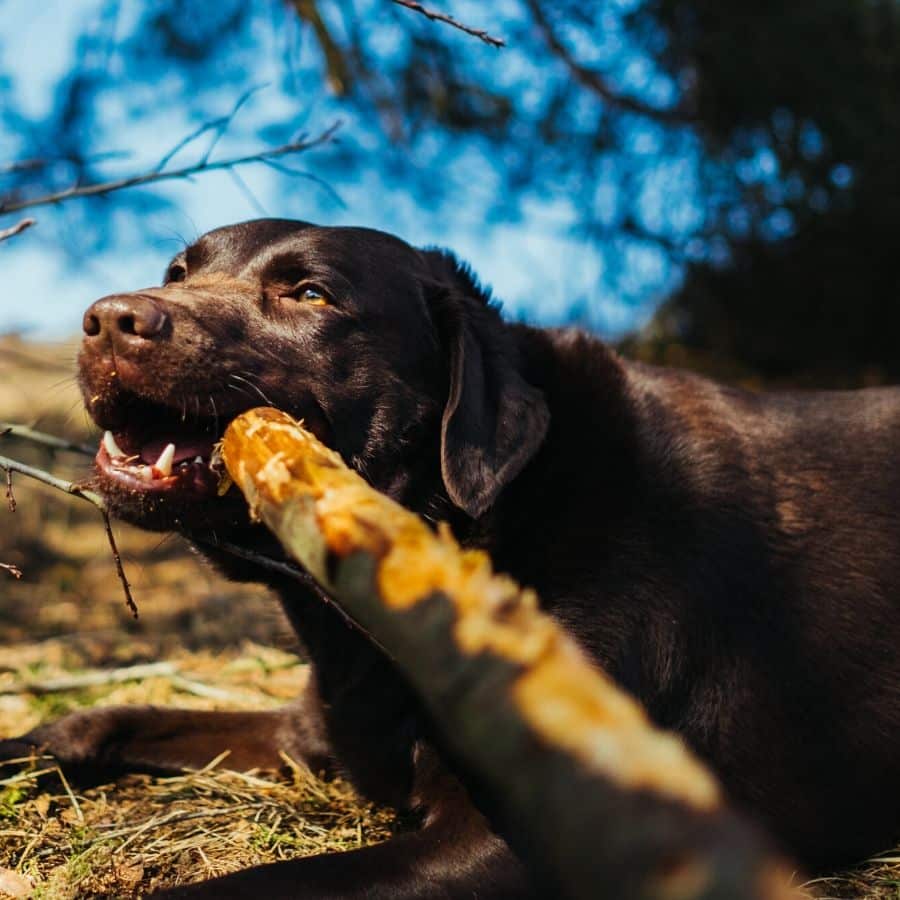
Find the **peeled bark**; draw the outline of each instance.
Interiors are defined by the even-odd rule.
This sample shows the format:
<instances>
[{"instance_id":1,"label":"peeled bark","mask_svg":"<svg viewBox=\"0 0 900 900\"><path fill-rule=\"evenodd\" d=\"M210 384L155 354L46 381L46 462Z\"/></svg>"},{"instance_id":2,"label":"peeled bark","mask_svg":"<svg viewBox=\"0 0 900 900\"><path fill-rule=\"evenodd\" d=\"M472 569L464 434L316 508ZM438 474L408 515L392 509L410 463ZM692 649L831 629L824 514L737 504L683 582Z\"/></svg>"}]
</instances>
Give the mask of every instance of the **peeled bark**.
<instances>
[{"instance_id":1,"label":"peeled bark","mask_svg":"<svg viewBox=\"0 0 900 900\"><path fill-rule=\"evenodd\" d=\"M656 729L638 704L591 663L572 638L538 607L536 595L494 571L485 553L460 548L446 527L433 532L421 519L375 490L291 417L272 409L257 409L238 417L226 431L222 452L228 471L247 498L252 512L391 658L421 698L490 818L556 896L570 898L653 898L671 900L785 900L790 896L785 869L759 834L724 807L718 782L676 736Z\"/></svg>"}]
</instances>

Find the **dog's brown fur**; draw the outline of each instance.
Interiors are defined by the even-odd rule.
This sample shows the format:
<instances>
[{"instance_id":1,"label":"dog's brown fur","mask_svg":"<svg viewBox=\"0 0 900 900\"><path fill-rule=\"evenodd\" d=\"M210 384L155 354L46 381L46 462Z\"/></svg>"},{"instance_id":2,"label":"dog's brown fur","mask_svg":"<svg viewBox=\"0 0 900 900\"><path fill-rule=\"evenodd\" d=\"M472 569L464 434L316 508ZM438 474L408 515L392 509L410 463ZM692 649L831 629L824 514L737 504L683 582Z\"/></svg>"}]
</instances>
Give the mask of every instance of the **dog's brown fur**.
<instances>
[{"instance_id":1,"label":"dog's brown fur","mask_svg":"<svg viewBox=\"0 0 900 900\"><path fill-rule=\"evenodd\" d=\"M448 519L463 542L488 548L498 569L537 589L545 605L603 667L640 698L658 724L676 730L717 770L733 803L762 822L787 849L815 867L845 861L888 846L900 824L900 483L900 390L754 396L692 375L626 362L589 335L504 324L468 272L446 254L420 251L381 233L265 220L211 232L174 260L167 285L100 301L90 310L80 371L90 412L103 428L166 407L205 410L210 397L222 422L261 398L314 423L317 432L375 485L429 518ZM441 740L388 661L310 592L223 557L215 560L235 577L266 580L277 590L316 672L308 696L284 713L213 714L111 709L78 714L0 747L6 755L40 743L80 773L201 764L228 746L234 765L276 765L278 748L313 762L336 761L371 798L422 811L423 828L375 848L264 867L174 893L180 896L273 896L399 898L530 897L539 891L501 839L493 834L441 756ZM99 485L118 514L147 527L217 534L277 554L273 539L247 522L240 502L139 497L100 475ZM293 286L312 283L328 297L328 306L304 304ZM242 373L252 388L236 389L233 374Z\"/></svg>"}]
</instances>

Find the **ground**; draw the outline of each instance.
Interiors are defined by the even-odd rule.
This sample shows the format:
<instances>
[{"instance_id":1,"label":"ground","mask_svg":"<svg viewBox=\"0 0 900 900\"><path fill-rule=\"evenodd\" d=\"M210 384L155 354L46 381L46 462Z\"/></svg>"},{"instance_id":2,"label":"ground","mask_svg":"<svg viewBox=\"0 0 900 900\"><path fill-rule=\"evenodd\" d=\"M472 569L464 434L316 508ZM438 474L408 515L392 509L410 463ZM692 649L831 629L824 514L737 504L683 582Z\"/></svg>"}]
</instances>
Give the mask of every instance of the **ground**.
<instances>
[{"instance_id":1,"label":"ground","mask_svg":"<svg viewBox=\"0 0 900 900\"><path fill-rule=\"evenodd\" d=\"M275 707L296 695L307 675L274 599L263 590L222 581L178 540L117 525L116 534L141 616L136 622L126 607L97 510L86 504L17 476L14 483L15 513L7 510L0 486L0 561L22 569L21 580L0 569L0 737L13 736L72 709L111 703L147 703L225 709ZM254 864L325 851L339 851L384 839L395 826L393 814L362 801L341 781L324 782L300 767L286 764L286 774L230 772L226 755L202 771L168 778L133 776L87 790L68 783L50 759L36 760L24 768L0 765L0 894L36 898L137 897L164 885L197 880ZM92 440L71 374L75 345L42 346L0 337L0 417L75 439ZM811 897L900 899L900 850L853 872L810 883ZM8 437L0 439L0 454L16 456L71 479L87 471L84 457L35 449Z\"/></svg>"}]
</instances>

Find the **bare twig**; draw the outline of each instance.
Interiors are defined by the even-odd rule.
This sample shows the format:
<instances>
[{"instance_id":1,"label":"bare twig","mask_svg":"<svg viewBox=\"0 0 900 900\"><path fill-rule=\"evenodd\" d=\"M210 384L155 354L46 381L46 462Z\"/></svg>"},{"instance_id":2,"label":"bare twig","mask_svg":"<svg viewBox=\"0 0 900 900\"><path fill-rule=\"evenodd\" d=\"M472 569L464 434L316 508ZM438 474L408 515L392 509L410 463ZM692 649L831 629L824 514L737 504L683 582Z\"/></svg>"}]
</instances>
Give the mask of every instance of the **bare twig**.
<instances>
[{"instance_id":1,"label":"bare twig","mask_svg":"<svg viewBox=\"0 0 900 900\"><path fill-rule=\"evenodd\" d=\"M247 701L248 698L235 692L200 682L193 679L186 678L176 673L168 678L173 687L183 692L207 699L229 702Z\"/></svg>"},{"instance_id":2,"label":"bare twig","mask_svg":"<svg viewBox=\"0 0 900 900\"><path fill-rule=\"evenodd\" d=\"M6 469L5 476L6 474L6 495L9 512L15 512L17 507L16 501L13 490L12 472L10 469Z\"/></svg>"},{"instance_id":3,"label":"bare twig","mask_svg":"<svg viewBox=\"0 0 900 900\"><path fill-rule=\"evenodd\" d=\"M268 85L262 84L253 86L243 93L236 102L229 113L210 122L205 123L189 134L168 151L156 167L156 171L162 171L177 154L188 145L207 132L215 131L216 133L210 145L205 152L201 161L205 163L208 159L216 145L229 126L240 109L255 93Z\"/></svg>"},{"instance_id":4,"label":"bare twig","mask_svg":"<svg viewBox=\"0 0 900 900\"><path fill-rule=\"evenodd\" d=\"M274 559L232 543L183 531L184 536L197 545L243 559L267 570L292 579L315 591L322 601L331 606L349 626L363 632L374 641L368 633L318 587L317 582L306 572L294 564ZM136 617L137 613L131 592L113 536L106 506L101 496L75 483L58 478L45 471L0 455L0 468L22 474L69 494L85 500L98 508L103 516L107 534L113 553L119 577L124 589L128 606ZM51 446L61 446L93 456L94 450L84 445L72 444L56 437L21 426L5 424L0 426L0 437L14 429L13 433L22 438Z\"/></svg>"},{"instance_id":5,"label":"bare twig","mask_svg":"<svg viewBox=\"0 0 900 900\"><path fill-rule=\"evenodd\" d=\"M323 179L305 170L290 167L281 163L270 160L263 160L263 163L274 170L289 176L303 178L309 180L327 192L340 207L346 209L347 205L335 188Z\"/></svg>"},{"instance_id":6,"label":"bare twig","mask_svg":"<svg viewBox=\"0 0 900 900\"><path fill-rule=\"evenodd\" d=\"M425 7L415 0L392 0L393 3L421 14L430 20L442 22L481 40L485 43L496 48L501 48L505 46L505 40L493 36L486 31L477 29L466 25L447 14L438 12Z\"/></svg>"},{"instance_id":7,"label":"bare twig","mask_svg":"<svg viewBox=\"0 0 900 900\"><path fill-rule=\"evenodd\" d=\"M208 699L234 702L248 699L235 692L208 685L191 678L180 676L178 664L168 661L164 661L103 670L96 670L46 679L33 679L14 683L0 689L0 694L15 695L25 693L43 695L113 685L159 677L165 678L178 690Z\"/></svg>"},{"instance_id":8,"label":"bare twig","mask_svg":"<svg viewBox=\"0 0 900 900\"><path fill-rule=\"evenodd\" d=\"M0 242L5 241L17 235L36 224L36 220L32 218L25 218L13 226L0 230Z\"/></svg>"},{"instance_id":9,"label":"bare twig","mask_svg":"<svg viewBox=\"0 0 900 900\"><path fill-rule=\"evenodd\" d=\"M134 603L130 590L112 534L106 506L100 495L75 483L58 478L43 470L4 456L0 456L0 468L8 472L16 472L91 503L102 513L114 555L119 576L126 591L126 599L130 608L134 613ZM269 558L248 549L226 542L215 541L189 534L185 535L195 543L245 559L261 567L298 581L308 586L315 586L315 581L306 573L294 565ZM53 438L39 432L21 433L19 435L46 444L46 438Z\"/></svg>"},{"instance_id":10,"label":"bare twig","mask_svg":"<svg viewBox=\"0 0 900 900\"><path fill-rule=\"evenodd\" d=\"M132 595L129 583L125 575L119 552L117 547L104 501L99 495L74 483L60 479L44 471L4 456L0 456L0 468L5 469L8 480L13 472L17 472L92 503L102 514L107 535L113 555L118 575L124 591L126 602L134 617L138 618L138 611Z\"/></svg>"},{"instance_id":11,"label":"bare twig","mask_svg":"<svg viewBox=\"0 0 900 900\"><path fill-rule=\"evenodd\" d=\"M77 799L69 784L67 779L61 768L57 765L56 772L69 799L78 820L79 824L84 824L84 817Z\"/></svg>"},{"instance_id":12,"label":"bare twig","mask_svg":"<svg viewBox=\"0 0 900 900\"><path fill-rule=\"evenodd\" d=\"M546 15L540 0L525 0L534 20L548 47L565 66L576 81L611 106L668 124L689 124L693 118L683 108L662 109L647 104L636 98L623 95L609 85L600 73L578 62L556 33Z\"/></svg>"},{"instance_id":13,"label":"bare twig","mask_svg":"<svg viewBox=\"0 0 900 900\"><path fill-rule=\"evenodd\" d=\"M118 576L122 585L125 595L126 603L134 618L138 619L139 615L138 610L131 591L130 585L127 579L112 529L110 518L108 512L104 509L102 513L106 533L115 564Z\"/></svg>"},{"instance_id":14,"label":"bare twig","mask_svg":"<svg viewBox=\"0 0 900 900\"><path fill-rule=\"evenodd\" d=\"M56 449L75 452L92 457L96 455L97 448L89 445L71 441L63 438L33 429L27 426L9 422L0 422L0 438L7 436L16 437Z\"/></svg>"},{"instance_id":15,"label":"bare twig","mask_svg":"<svg viewBox=\"0 0 900 900\"><path fill-rule=\"evenodd\" d=\"M4 176L24 172L31 172L43 170L62 163L81 165L100 162L105 160L125 158L129 156L129 152L119 151L106 151L84 156L71 154L53 157L24 159L0 165L0 176Z\"/></svg>"},{"instance_id":16,"label":"bare twig","mask_svg":"<svg viewBox=\"0 0 900 900\"><path fill-rule=\"evenodd\" d=\"M253 163L258 163L311 149L331 141L341 122L336 122L314 139L301 138L295 141L278 147L239 157L210 162L205 157L195 164L178 169L166 171L155 170L146 173L117 180L71 187L64 190L35 198L0 205L0 214L6 214L28 208L56 204L71 199L102 195L127 188L165 181L189 178L194 175L206 172L231 169Z\"/></svg>"},{"instance_id":17,"label":"bare twig","mask_svg":"<svg viewBox=\"0 0 900 900\"><path fill-rule=\"evenodd\" d=\"M10 573L14 578L18 579L22 577L22 571L16 566L11 564L5 563L0 563L0 568Z\"/></svg>"},{"instance_id":18,"label":"bare twig","mask_svg":"<svg viewBox=\"0 0 900 900\"><path fill-rule=\"evenodd\" d=\"M75 483L58 478L45 471L5 456L0 455L0 467L8 472L12 471L34 479L57 489L63 492L85 500L93 505L102 512L107 512L103 499L98 494Z\"/></svg>"}]
</instances>

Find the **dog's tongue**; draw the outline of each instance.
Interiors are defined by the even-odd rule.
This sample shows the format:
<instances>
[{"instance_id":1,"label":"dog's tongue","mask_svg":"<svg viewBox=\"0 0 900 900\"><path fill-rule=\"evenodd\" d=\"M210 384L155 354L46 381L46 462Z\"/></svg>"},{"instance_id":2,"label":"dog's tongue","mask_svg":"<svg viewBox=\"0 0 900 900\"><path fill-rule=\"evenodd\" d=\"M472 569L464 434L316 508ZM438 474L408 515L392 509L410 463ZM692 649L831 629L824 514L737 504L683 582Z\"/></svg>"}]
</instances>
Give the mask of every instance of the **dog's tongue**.
<instances>
[{"instance_id":1,"label":"dog's tongue","mask_svg":"<svg viewBox=\"0 0 900 900\"><path fill-rule=\"evenodd\" d=\"M193 433L179 433L178 435L155 437L141 445L140 454L144 461L151 464L156 462L162 452L169 443L175 444L175 453L172 462L176 464L184 460L192 460L199 456L207 460L210 458L215 440L209 434Z\"/></svg>"}]
</instances>

